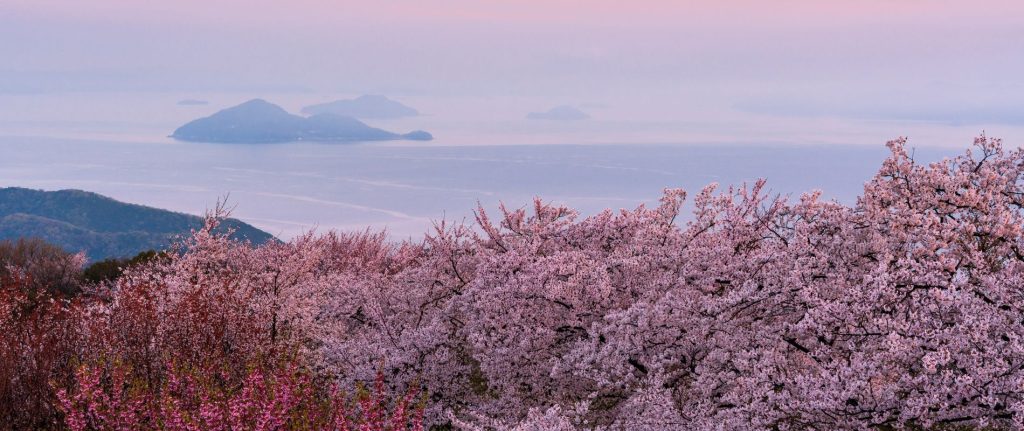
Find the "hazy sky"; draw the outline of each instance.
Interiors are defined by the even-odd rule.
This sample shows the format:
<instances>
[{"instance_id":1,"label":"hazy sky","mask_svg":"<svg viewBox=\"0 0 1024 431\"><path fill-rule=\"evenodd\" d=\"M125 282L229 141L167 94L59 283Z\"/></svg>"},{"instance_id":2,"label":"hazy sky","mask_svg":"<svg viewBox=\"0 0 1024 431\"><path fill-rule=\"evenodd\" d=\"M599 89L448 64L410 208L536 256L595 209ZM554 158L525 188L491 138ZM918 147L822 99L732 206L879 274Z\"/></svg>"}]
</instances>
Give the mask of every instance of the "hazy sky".
<instances>
[{"instance_id":1,"label":"hazy sky","mask_svg":"<svg viewBox=\"0 0 1024 431\"><path fill-rule=\"evenodd\" d=\"M887 0L733 0L699 1L521 0L504 2L472 0L380 0L359 2L339 0L0 0L0 93L79 91L291 91L373 93L427 97L544 95L572 100L660 100L693 109L710 106L757 114L932 121L944 123L1024 125L1024 1Z\"/></svg>"}]
</instances>

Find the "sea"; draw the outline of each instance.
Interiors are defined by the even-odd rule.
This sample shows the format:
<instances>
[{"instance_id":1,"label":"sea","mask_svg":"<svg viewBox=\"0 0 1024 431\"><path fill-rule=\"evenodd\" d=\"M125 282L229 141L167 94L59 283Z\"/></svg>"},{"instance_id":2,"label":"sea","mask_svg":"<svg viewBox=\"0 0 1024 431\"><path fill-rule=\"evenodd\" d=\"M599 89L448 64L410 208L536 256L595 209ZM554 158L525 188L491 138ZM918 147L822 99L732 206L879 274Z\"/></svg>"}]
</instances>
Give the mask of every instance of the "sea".
<instances>
[{"instance_id":1,"label":"sea","mask_svg":"<svg viewBox=\"0 0 1024 431\"><path fill-rule=\"evenodd\" d=\"M228 144L179 142L166 137L180 124L252 97L248 95L161 94L157 95L117 95L95 94L51 95L0 95L0 187L14 186L48 190L79 189L99 193L121 201L199 215L226 199L233 216L286 240L306 232L386 230L393 239L419 239L437 223L473 223L473 210L531 207L535 198L576 209L582 218L606 209L618 210L655 205L666 187L687 189L692 195L711 183L723 189L765 179L771 192L792 200L809 191L820 190L825 198L852 204L888 154L885 141L901 128L889 123L855 135L856 125L809 118L804 128L796 118L780 121L793 131L788 134L770 119L739 121L687 115L685 121L664 113L658 118L629 116L613 108L589 104L593 119L573 122L540 122L524 119L525 111L555 102L529 101L501 104L488 99L447 103L411 97L428 110L420 117L366 123L399 133L421 128L436 136L431 142ZM920 145L914 156L930 161L960 153L970 145L971 130L960 130L962 147ZM267 99L295 112L304 104L328 100L333 96L290 94ZM209 105L178 106L177 99L209 99ZM908 130L940 133L911 124Z\"/></svg>"}]
</instances>

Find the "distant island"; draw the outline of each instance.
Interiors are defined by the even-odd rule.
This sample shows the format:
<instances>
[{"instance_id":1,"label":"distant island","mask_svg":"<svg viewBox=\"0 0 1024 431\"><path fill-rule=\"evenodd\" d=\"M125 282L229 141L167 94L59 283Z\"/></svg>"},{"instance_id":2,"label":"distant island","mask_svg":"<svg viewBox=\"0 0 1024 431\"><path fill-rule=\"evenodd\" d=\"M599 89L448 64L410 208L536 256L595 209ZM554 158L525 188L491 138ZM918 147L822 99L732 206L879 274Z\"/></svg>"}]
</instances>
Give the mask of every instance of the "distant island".
<instances>
[{"instance_id":1,"label":"distant island","mask_svg":"<svg viewBox=\"0 0 1024 431\"><path fill-rule=\"evenodd\" d=\"M526 115L526 119L537 120L570 121L585 120L590 118L590 116L577 108L570 106L564 105L562 106L558 106L544 112L532 112Z\"/></svg>"},{"instance_id":2,"label":"distant island","mask_svg":"<svg viewBox=\"0 0 1024 431\"><path fill-rule=\"evenodd\" d=\"M84 251L91 261L131 256L146 250L164 250L179 237L189 235L191 230L203 227L202 217L121 202L95 193L76 190L44 191L13 187L0 189L0 239L39 238L73 252ZM260 244L276 240L272 235L236 219L228 219L218 229L232 229L234 238Z\"/></svg>"},{"instance_id":3,"label":"distant island","mask_svg":"<svg viewBox=\"0 0 1024 431\"><path fill-rule=\"evenodd\" d=\"M185 99L177 102L177 105L182 106L202 106L210 104L207 100L192 99Z\"/></svg>"},{"instance_id":4,"label":"distant island","mask_svg":"<svg viewBox=\"0 0 1024 431\"><path fill-rule=\"evenodd\" d=\"M363 119L389 119L416 116L420 115L418 111L401 103L379 95L364 95L354 99L339 100L331 102L307 106L302 109L302 113L309 115L324 114L333 114Z\"/></svg>"},{"instance_id":5,"label":"distant island","mask_svg":"<svg viewBox=\"0 0 1024 431\"><path fill-rule=\"evenodd\" d=\"M254 99L239 105L222 110L210 116L192 121L175 130L170 137L184 141L224 143L274 143L300 141L346 142L351 141L415 140L431 140L433 136L423 130L404 134L395 133L371 127L352 117L326 113L305 117L291 114L279 106L260 99Z\"/></svg>"}]
</instances>

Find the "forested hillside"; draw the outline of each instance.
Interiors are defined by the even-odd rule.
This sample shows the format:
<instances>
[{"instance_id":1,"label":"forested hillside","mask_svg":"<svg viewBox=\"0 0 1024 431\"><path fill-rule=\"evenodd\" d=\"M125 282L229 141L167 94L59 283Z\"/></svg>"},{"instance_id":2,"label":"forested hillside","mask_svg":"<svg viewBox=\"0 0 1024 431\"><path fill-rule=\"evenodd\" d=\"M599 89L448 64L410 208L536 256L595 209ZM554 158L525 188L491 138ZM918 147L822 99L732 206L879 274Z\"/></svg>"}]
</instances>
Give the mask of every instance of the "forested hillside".
<instances>
[{"instance_id":1,"label":"forested hillside","mask_svg":"<svg viewBox=\"0 0 1024 431\"><path fill-rule=\"evenodd\" d=\"M39 238L73 252L84 251L89 260L98 260L114 257L129 257L143 251L166 249L174 240L181 240L193 230L203 227L202 217L120 202L98 194L77 190L44 191L13 187L0 189L0 239ZM234 230L234 238L260 244L273 240L273 236L245 223L233 219L224 221L222 229Z\"/></svg>"}]
</instances>

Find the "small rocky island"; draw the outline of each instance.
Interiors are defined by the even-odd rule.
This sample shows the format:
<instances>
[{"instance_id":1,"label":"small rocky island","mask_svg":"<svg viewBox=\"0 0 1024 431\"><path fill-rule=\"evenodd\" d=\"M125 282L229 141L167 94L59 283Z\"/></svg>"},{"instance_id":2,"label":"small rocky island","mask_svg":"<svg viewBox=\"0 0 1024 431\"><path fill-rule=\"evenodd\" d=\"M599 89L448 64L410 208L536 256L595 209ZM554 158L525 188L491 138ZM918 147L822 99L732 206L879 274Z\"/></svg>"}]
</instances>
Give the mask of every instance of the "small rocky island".
<instances>
[{"instance_id":1,"label":"small rocky island","mask_svg":"<svg viewBox=\"0 0 1024 431\"><path fill-rule=\"evenodd\" d=\"M381 95L364 95L354 99L339 100L331 102L307 106L302 109L303 114L312 115L329 113L363 119L388 119L418 116L419 112L415 109Z\"/></svg>"},{"instance_id":2,"label":"small rocky island","mask_svg":"<svg viewBox=\"0 0 1024 431\"><path fill-rule=\"evenodd\" d=\"M344 142L398 140L431 140L433 136L424 131L415 131L404 134L398 134L369 126L354 118L330 113L325 113L304 117L289 113L279 106L260 99L254 99L239 105L222 110L210 116L192 121L175 130L171 137L181 141L224 143L275 143L301 141Z\"/></svg>"}]
</instances>

